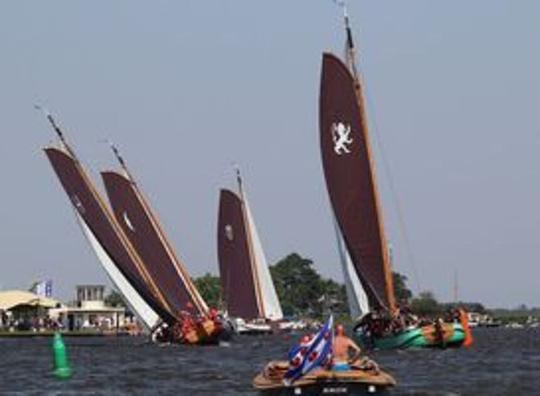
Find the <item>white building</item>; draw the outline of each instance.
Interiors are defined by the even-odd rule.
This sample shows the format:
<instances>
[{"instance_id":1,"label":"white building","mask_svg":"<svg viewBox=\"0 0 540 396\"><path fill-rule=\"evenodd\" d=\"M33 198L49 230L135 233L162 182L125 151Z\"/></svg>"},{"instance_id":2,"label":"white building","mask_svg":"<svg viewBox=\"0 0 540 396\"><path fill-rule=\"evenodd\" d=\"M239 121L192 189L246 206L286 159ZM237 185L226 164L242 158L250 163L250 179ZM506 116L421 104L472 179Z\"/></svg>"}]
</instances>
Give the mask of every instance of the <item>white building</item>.
<instances>
[{"instance_id":1,"label":"white building","mask_svg":"<svg viewBox=\"0 0 540 396\"><path fill-rule=\"evenodd\" d=\"M62 309L63 305L59 301L46 297L41 296L27 291L14 290L0 292L0 328L8 328L12 330L18 329L23 330L28 330L41 328L45 325L44 321L48 316L49 309Z\"/></svg>"},{"instance_id":2,"label":"white building","mask_svg":"<svg viewBox=\"0 0 540 396\"><path fill-rule=\"evenodd\" d=\"M125 307L111 307L106 305L104 299L105 286L101 285L81 285L76 287L77 297L76 306L71 306L48 310L51 318L60 320L66 330L100 330L105 331L119 329L124 327L126 323Z\"/></svg>"}]
</instances>

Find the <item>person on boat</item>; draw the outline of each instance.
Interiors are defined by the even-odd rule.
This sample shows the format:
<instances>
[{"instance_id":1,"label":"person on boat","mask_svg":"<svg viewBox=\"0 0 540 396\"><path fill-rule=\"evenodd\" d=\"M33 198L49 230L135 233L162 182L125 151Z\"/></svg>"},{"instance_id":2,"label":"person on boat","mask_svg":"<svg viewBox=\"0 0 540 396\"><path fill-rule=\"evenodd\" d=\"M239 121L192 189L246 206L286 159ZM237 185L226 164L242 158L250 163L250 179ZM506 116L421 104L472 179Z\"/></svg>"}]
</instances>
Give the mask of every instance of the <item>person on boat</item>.
<instances>
[{"instance_id":1,"label":"person on boat","mask_svg":"<svg viewBox=\"0 0 540 396\"><path fill-rule=\"evenodd\" d=\"M364 345L369 349L374 349L375 345L374 341L373 328L373 312L369 312L363 316L353 329L353 332L361 334L364 340Z\"/></svg>"},{"instance_id":2,"label":"person on boat","mask_svg":"<svg viewBox=\"0 0 540 396\"><path fill-rule=\"evenodd\" d=\"M399 304L399 311L401 318L400 318L402 325L403 329L407 329L411 327L413 327L417 325L418 319L412 312L412 311L406 299Z\"/></svg>"},{"instance_id":3,"label":"person on boat","mask_svg":"<svg viewBox=\"0 0 540 396\"><path fill-rule=\"evenodd\" d=\"M469 318L468 314L466 310L462 308L458 308L458 319L465 333L465 338L463 344L464 347L468 347L472 346L473 342L473 338L469 324Z\"/></svg>"},{"instance_id":4,"label":"person on boat","mask_svg":"<svg viewBox=\"0 0 540 396\"><path fill-rule=\"evenodd\" d=\"M354 362L359 358L361 354L361 350L359 346L351 339L345 335L345 331L343 325L337 324L335 331L335 335L333 343L333 350L334 354L333 369L335 371L346 371L350 370L350 362ZM350 359L349 354L350 350L354 350L354 354L352 359Z\"/></svg>"},{"instance_id":5,"label":"person on boat","mask_svg":"<svg viewBox=\"0 0 540 396\"><path fill-rule=\"evenodd\" d=\"M335 334L333 344L334 358L334 362L333 367L335 371L346 371L350 369L349 361L356 361L360 357L361 353L361 349L353 340L346 336L344 327L340 324L338 324L335 329ZM350 350L354 350L354 354L352 359L350 359Z\"/></svg>"},{"instance_id":6,"label":"person on boat","mask_svg":"<svg viewBox=\"0 0 540 396\"><path fill-rule=\"evenodd\" d=\"M434 324L435 330L435 339L437 344L440 345L444 348L445 347L444 328L444 323L443 319L439 317L435 320Z\"/></svg>"},{"instance_id":7,"label":"person on boat","mask_svg":"<svg viewBox=\"0 0 540 396\"><path fill-rule=\"evenodd\" d=\"M401 307L398 307L392 315L391 318L389 326L389 333L396 334L398 334L404 331L406 326L403 312L401 311Z\"/></svg>"},{"instance_id":8,"label":"person on boat","mask_svg":"<svg viewBox=\"0 0 540 396\"><path fill-rule=\"evenodd\" d=\"M353 340L346 336L344 327L340 324L338 324L335 329L335 333L333 343L333 354L334 352L332 367L332 371L342 372L351 370L351 365L354 364L355 369L368 370L374 371L376 373L380 372L377 363L366 357L362 357L362 350ZM351 349L354 353L352 357L350 356Z\"/></svg>"}]
</instances>

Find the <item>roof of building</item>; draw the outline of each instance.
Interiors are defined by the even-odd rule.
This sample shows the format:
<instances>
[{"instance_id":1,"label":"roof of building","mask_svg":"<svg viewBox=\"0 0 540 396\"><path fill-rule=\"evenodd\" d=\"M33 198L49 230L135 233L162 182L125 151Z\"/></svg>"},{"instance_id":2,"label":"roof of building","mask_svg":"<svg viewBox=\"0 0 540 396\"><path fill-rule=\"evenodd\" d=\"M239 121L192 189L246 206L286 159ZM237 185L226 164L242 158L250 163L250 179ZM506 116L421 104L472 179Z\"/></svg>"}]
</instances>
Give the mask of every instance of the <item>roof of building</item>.
<instances>
[{"instance_id":1,"label":"roof of building","mask_svg":"<svg viewBox=\"0 0 540 396\"><path fill-rule=\"evenodd\" d=\"M26 291L14 290L9 291L4 291L0 292L0 310L9 310L17 306L22 305L39 306L47 308L52 308L56 307L59 303L58 301L50 298L40 296L36 294Z\"/></svg>"},{"instance_id":2,"label":"roof of building","mask_svg":"<svg viewBox=\"0 0 540 396\"><path fill-rule=\"evenodd\" d=\"M121 307L67 307L63 307L54 311L57 311L55 312L76 313L102 314L109 313L125 313L125 308Z\"/></svg>"},{"instance_id":3,"label":"roof of building","mask_svg":"<svg viewBox=\"0 0 540 396\"><path fill-rule=\"evenodd\" d=\"M79 284L81 285L76 285L76 288L106 288L106 286L102 284Z\"/></svg>"}]
</instances>

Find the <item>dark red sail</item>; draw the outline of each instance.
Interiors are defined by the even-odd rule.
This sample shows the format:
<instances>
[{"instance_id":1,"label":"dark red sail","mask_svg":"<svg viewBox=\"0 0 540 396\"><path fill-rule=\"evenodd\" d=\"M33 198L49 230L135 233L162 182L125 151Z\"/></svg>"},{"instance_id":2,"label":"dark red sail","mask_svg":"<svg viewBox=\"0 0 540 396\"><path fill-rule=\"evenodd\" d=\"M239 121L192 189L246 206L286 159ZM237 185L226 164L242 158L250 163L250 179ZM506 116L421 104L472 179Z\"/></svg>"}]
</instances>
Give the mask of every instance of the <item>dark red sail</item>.
<instances>
[{"instance_id":1,"label":"dark red sail","mask_svg":"<svg viewBox=\"0 0 540 396\"><path fill-rule=\"evenodd\" d=\"M165 305L153 286L149 282L145 273L141 271L141 264L140 259L134 251L118 226L81 166L67 151L49 146L45 151L63 187L76 210L123 275L146 302L163 320L171 324L175 322L174 316Z\"/></svg>"},{"instance_id":2,"label":"dark red sail","mask_svg":"<svg viewBox=\"0 0 540 396\"><path fill-rule=\"evenodd\" d=\"M195 287L183 265L179 260L167 240L156 218L135 183L127 177L116 172L108 171L101 173L104 183L113 211L118 222L139 254L149 274L160 289L172 310L178 317L183 310L198 314L203 314L207 312L207 307Z\"/></svg>"},{"instance_id":3,"label":"dark red sail","mask_svg":"<svg viewBox=\"0 0 540 396\"><path fill-rule=\"evenodd\" d=\"M220 199L218 221L218 256L222 288L229 316L241 318L248 320L263 317L259 303L257 288L255 282L250 253L249 237L246 229L241 199L233 191L222 189L220 193Z\"/></svg>"},{"instance_id":4,"label":"dark red sail","mask_svg":"<svg viewBox=\"0 0 540 396\"><path fill-rule=\"evenodd\" d=\"M360 82L355 80L344 63L332 54L323 54L320 99L320 139L324 172L328 191L335 215L350 255L372 306L384 306L392 309L394 304L390 270L380 212L367 131L367 122L363 105L363 101L360 97L361 87L357 86Z\"/></svg>"}]
</instances>

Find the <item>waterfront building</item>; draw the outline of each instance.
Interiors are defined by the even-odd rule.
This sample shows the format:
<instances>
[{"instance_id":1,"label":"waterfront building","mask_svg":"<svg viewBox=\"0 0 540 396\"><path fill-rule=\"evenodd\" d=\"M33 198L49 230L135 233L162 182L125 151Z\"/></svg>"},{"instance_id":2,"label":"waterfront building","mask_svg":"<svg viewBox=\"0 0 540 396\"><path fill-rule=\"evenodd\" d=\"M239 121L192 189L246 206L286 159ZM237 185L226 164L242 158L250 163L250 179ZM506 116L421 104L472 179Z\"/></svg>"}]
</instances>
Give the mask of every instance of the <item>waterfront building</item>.
<instances>
[{"instance_id":1,"label":"waterfront building","mask_svg":"<svg viewBox=\"0 0 540 396\"><path fill-rule=\"evenodd\" d=\"M23 331L40 332L53 330L86 331L99 334L100 333L115 332L119 330L127 331L131 334L140 334L140 328L130 315L126 315L126 309L122 306L110 306L105 303L105 285L81 285L76 287L76 301L70 304L64 304L55 299L27 291L14 290L0 292L0 329L8 332Z\"/></svg>"},{"instance_id":2,"label":"waterfront building","mask_svg":"<svg viewBox=\"0 0 540 396\"><path fill-rule=\"evenodd\" d=\"M80 285L76 287L76 293L77 299L74 306L69 306L56 309L51 309L49 312L51 318L58 320L66 330L100 330L104 331L122 328L126 325L126 313L124 307L115 307L107 306L105 302L105 286L101 285Z\"/></svg>"},{"instance_id":3,"label":"waterfront building","mask_svg":"<svg viewBox=\"0 0 540 396\"><path fill-rule=\"evenodd\" d=\"M0 292L0 328L9 328L23 330L30 330L46 326L49 318L49 310L54 309L62 309L63 305L58 301L48 297L44 297L28 291L12 290Z\"/></svg>"}]
</instances>

